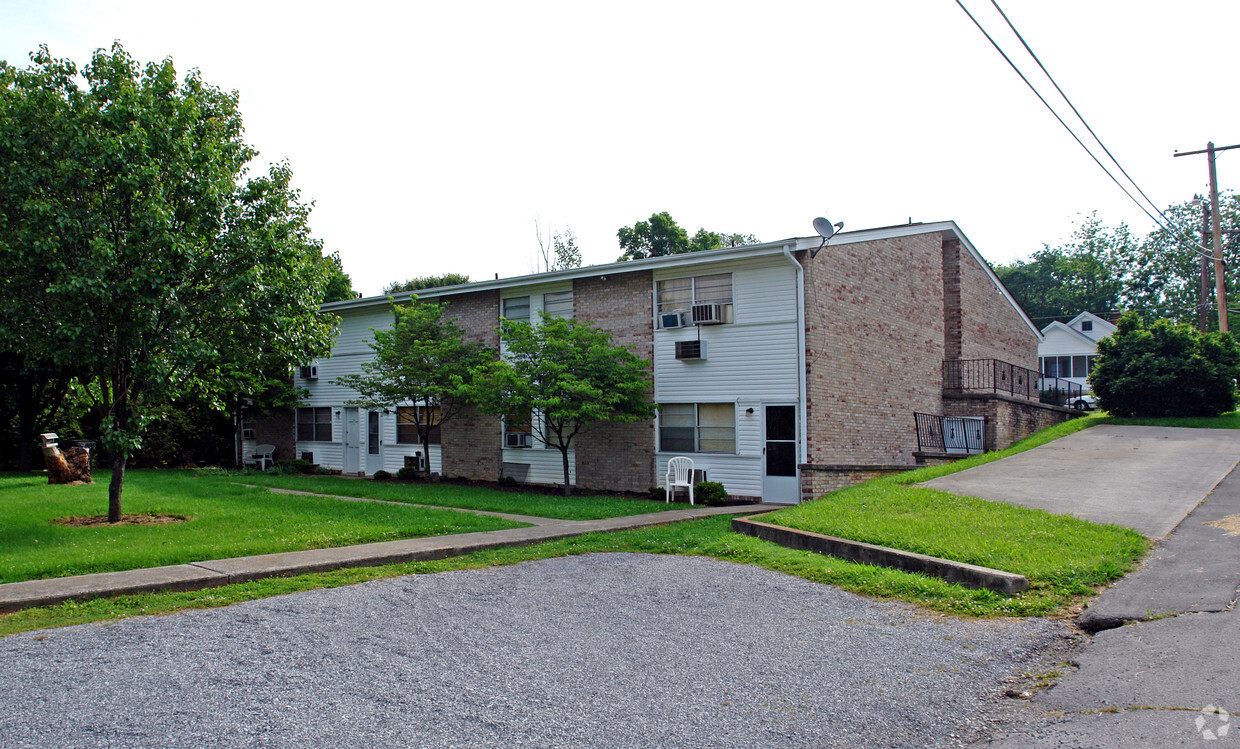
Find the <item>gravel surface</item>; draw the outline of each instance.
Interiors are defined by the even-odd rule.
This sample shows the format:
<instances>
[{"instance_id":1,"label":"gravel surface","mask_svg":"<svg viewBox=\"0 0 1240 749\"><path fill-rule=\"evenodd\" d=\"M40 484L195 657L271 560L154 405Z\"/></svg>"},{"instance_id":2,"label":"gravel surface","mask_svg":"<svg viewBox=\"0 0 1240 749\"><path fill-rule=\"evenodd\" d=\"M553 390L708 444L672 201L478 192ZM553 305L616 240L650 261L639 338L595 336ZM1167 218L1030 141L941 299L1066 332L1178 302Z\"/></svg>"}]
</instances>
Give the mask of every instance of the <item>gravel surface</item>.
<instances>
[{"instance_id":1,"label":"gravel surface","mask_svg":"<svg viewBox=\"0 0 1240 749\"><path fill-rule=\"evenodd\" d=\"M450 747L701 747L952 746L974 737L1006 677L1036 662L1038 650L1062 636L1061 626L1044 620L967 621L927 614L911 606L879 602L769 570L703 558L630 554L601 554L539 561L509 567L414 576L260 600L218 609L21 634L0 640L0 746L271 747L403 746Z\"/></svg>"}]
</instances>

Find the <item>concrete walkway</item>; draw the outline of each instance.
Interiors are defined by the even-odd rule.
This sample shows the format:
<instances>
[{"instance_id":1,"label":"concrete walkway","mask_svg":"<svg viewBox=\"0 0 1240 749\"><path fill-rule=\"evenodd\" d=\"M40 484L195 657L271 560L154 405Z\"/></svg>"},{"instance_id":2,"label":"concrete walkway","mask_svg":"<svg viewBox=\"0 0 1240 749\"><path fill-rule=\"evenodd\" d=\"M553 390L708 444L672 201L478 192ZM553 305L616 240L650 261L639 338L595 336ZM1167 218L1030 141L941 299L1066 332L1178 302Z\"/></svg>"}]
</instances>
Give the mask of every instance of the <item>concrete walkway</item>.
<instances>
[{"instance_id":1,"label":"concrete walkway","mask_svg":"<svg viewBox=\"0 0 1240 749\"><path fill-rule=\"evenodd\" d=\"M1135 529L1153 540L1167 536L1240 461L1240 430L1099 425L1004 459L929 481L922 484L955 494L1007 502Z\"/></svg>"},{"instance_id":2,"label":"concrete walkway","mask_svg":"<svg viewBox=\"0 0 1240 749\"><path fill-rule=\"evenodd\" d=\"M76 600L143 592L192 590L244 582L268 577L289 576L352 567L363 567L447 558L495 548L521 546L596 532L608 532L673 523L717 515L738 515L776 510L784 505L752 504L720 507L700 507L586 521L575 521L446 507L441 509L491 515L534 524L530 527L419 538L206 561L142 569L0 584L0 613ZM352 498L361 501L383 501Z\"/></svg>"}]
</instances>

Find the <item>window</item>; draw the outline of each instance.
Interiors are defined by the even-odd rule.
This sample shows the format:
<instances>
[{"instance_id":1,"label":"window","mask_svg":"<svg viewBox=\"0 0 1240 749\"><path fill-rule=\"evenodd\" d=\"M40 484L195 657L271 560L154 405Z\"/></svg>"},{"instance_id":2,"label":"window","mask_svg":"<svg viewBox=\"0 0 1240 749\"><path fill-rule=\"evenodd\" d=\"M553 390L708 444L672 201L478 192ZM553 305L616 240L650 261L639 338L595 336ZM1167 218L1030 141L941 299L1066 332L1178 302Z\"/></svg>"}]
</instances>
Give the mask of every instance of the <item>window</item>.
<instances>
[{"instance_id":1,"label":"window","mask_svg":"<svg viewBox=\"0 0 1240 749\"><path fill-rule=\"evenodd\" d=\"M533 439L530 414L515 414L505 416L503 422L504 426L503 447L508 448L528 448L533 446Z\"/></svg>"},{"instance_id":2,"label":"window","mask_svg":"<svg viewBox=\"0 0 1240 749\"><path fill-rule=\"evenodd\" d=\"M732 273L725 273L659 281L657 285L657 304L661 328L663 313L688 312L694 305L705 304L723 304L723 321L732 323Z\"/></svg>"},{"instance_id":3,"label":"window","mask_svg":"<svg viewBox=\"0 0 1240 749\"><path fill-rule=\"evenodd\" d=\"M332 433L332 409L328 407L318 407L314 408L297 408L297 441L308 441L331 442L333 438Z\"/></svg>"},{"instance_id":4,"label":"window","mask_svg":"<svg viewBox=\"0 0 1240 749\"><path fill-rule=\"evenodd\" d=\"M695 453L735 453L735 408L733 403L702 403L698 404L661 404L659 415L659 439L661 452Z\"/></svg>"},{"instance_id":5,"label":"window","mask_svg":"<svg viewBox=\"0 0 1240 749\"><path fill-rule=\"evenodd\" d=\"M1093 322L1089 320L1085 320L1081 322L1081 331L1087 332L1092 331L1093 327Z\"/></svg>"},{"instance_id":6,"label":"window","mask_svg":"<svg viewBox=\"0 0 1240 749\"><path fill-rule=\"evenodd\" d=\"M243 440L256 440L256 421L253 413L249 411L242 411L240 426Z\"/></svg>"},{"instance_id":7,"label":"window","mask_svg":"<svg viewBox=\"0 0 1240 749\"><path fill-rule=\"evenodd\" d=\"M428 416L425 412L425 406L417 406L416 411L414 406L397 406L396 411L396 436L398 444L421 444L421 439L418 433L418 416L422 424L426 424L428 420L436 423L429 429L429 444L441 444L441 429L438 423L441 417L440 407L432 407Z\"/></svg>"},{"instance_id":8,"label":"window","mask_svg":"<svg viewBox=\"0 0 1240 749\"><path fill-rule=\"evenodd\" d=\"M573 308L573 293L571 289L567 291L555 292L544 294L543 299L543 311L547 316L565 319L572 319L574 315Z\"/></svg>"},{"instance_id":9,"label":"window","mask_svg":"<svg viewBox=\"0 0 1240 749\"><path fill-rule=\"evenodd\" d=\"M1091 373L1096 359L1096 355L1075 355L1071 356L1052 356L1042 357L1042 373L1044 377L1073 378L1086 378Z\"/></svg>"},{"instance_id":10,"label":"window","mask_svg":"<svg viewBox=\"0 0 1240 749\"><path fill-rule=\"evenodd\" d=\"M530 300L528 296L503 299L502 317L511 321L529 322L530 318Z\"/></svg>"}]
</instances>

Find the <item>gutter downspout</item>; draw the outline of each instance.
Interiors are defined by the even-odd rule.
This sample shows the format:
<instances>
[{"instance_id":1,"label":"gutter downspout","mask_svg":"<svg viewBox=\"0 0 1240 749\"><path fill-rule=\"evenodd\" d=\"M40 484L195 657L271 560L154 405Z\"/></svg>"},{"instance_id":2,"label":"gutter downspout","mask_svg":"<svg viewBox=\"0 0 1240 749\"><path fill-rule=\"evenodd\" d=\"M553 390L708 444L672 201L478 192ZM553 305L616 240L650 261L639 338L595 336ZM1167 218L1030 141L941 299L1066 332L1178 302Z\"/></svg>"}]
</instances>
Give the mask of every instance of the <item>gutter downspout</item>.
<instances>
[{"instance_id":1,"label":"gutter downspout","mask_svg":"<svg viewBox=\"0 0 1240 749\"><path fill-rule=\"evenodd\" d=\"M806 348L805 339L805 309L804 268L791 254L791 244L785 244L782 249L783 255L796 269L797 315L798 404L797 403L800 447L798 457L798 464L808 463L807 426L806 422L807 402ZM800 471L798 467L798 493L800 484Z\"/></svg>"}]
</instances>

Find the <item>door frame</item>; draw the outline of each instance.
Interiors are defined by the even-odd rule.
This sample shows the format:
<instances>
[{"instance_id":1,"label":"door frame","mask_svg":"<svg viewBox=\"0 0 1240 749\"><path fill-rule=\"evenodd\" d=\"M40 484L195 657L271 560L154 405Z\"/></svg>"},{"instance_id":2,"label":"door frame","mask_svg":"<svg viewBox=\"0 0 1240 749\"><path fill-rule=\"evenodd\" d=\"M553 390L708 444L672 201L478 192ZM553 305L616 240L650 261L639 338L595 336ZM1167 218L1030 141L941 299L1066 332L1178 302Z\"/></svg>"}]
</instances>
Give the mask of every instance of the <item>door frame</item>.
<instances>
[{"instance_id":1,"label":"door frame","mask_svg":"<svg viewBox=\"0 0 1240 749\"><path fill-rule=\"evenodd\" d=\"M345 407L343 413L343 439L342 472L346 474L354 474L360 472L360 430L359 409L355 407Z\"/></svg>"},{"instance_id":2,"label":"door frame","mask_svg":"<svg viewBox=\"0 0 1240 749\"><path fill-rule=\"evenodd\" d=\"M760 435L761 443L761 482L763 502L781 504L796 504L800 502L800 469L796 462L793 476L767 476L767 407L786 407L792 410L794 422L792 442L795 460L799 456L801 435L799 427L800 410L796 402L777 401L760 403L761 413ZM780 442L789 442L789 440L776 440Z\"/></svg>"}]
</instances>

